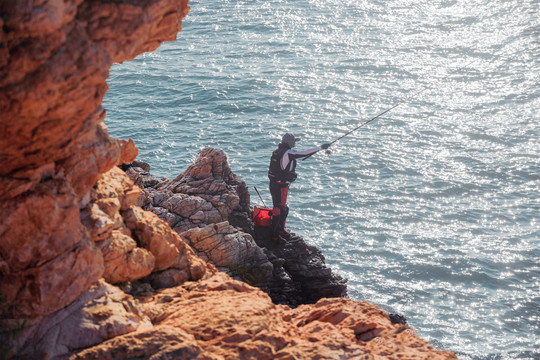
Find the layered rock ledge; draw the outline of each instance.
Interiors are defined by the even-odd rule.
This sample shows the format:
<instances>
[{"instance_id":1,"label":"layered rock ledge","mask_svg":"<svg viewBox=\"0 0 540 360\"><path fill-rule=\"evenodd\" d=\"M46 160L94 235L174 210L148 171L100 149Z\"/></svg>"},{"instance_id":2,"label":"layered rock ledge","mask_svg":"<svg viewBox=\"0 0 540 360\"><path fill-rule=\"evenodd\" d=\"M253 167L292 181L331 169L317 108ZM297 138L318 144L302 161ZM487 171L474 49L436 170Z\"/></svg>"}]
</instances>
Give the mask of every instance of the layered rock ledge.
<instances>
[{"instance_id":1,"label":"layered rock ledge","mask_svg":"<svg viewBox=\"0 0 540 360\"><path fill-rule=\"evenodd\" d=\"M252 228L246 185L231 172L220 150L204 149L196 163L175 179L156 179L133 165L127 174L116 166L136 160L137 150L133 141L111 139L104 124L105 110L101 107L110 66L156 48L163 41L174 40L189 9L186 0L28 0L0 2L0 207L0 357L11 359L324 359L348 358L363 359L456 359L454 353L436 350L407 326L397 322L374 305L343 298L345 283L324 266L322 254L297 237L288 244L270 243L263 230Z\"/></svg>"},{"instance_id":2,"label":"layered rock ledge","mask_svg":"<svg viewBox=\"0 0 540 360\"><path fill-rule=\"evenodd\" d=\"M272 239L268 228L254 226L249 195L246 184L233 173L229 167L226 154L220 150L206 147L200 153L194 163L182 174L173 179L162 178L158 179L150 174L150 165L140 161L122 165L134 183L143 189L139 202L143 209L150 211L169 224L195 251L201 258L234 277L264 289L276 303L294 306L315 302L323 297L346 297L346 280L331 271L325 264L323 255L317 248L307 245L303 239L293 233L290 241L276 241Z\"/></svg>"}]
</instances>

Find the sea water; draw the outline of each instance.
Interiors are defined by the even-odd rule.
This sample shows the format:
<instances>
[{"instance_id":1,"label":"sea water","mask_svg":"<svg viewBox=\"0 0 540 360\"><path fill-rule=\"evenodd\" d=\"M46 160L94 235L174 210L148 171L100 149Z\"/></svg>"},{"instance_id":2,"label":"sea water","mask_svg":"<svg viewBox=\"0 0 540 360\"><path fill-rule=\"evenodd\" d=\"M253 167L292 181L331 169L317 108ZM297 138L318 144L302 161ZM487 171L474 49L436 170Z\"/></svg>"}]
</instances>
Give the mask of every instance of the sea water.
<instances>
[{"instance_id":1,"label":"sea water","mask_svg":"<svg viewBox=\"0 0 540 360\"><path fill-rule=\"evenodd\" d=\"M330 156L321 152L298 164L298 180L290 187L288 228L322 250L331 269L347 278L350 298L373 302L388 311L403 314L420 335L440 349L455 351L461 359L540 359L540 1L536 0L347 0L193 1L176 42L163 44L158 50L112 68L104 104L107 111L106 124L114 138L133 138L139 149L139 159L149 162L155 176L174 177L183 172L205 145L225 150L233 171L249 184L253 204L263 205L253 189L257 186L267 206L271 203L266 176L270 155L286 131L302 138L297 149L305 149L334 140L399 103L387 113L333 144Z\"/></svg>"}]
</instances>

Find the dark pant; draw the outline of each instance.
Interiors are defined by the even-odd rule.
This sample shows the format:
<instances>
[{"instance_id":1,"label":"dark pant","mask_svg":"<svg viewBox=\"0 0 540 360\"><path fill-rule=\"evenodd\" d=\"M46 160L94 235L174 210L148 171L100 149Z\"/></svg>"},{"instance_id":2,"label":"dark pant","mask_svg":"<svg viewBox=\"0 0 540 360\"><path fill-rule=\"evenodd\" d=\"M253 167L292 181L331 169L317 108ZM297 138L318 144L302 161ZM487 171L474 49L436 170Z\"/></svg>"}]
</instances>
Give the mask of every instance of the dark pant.
<instances>
[{"instance_id":1,"label":"dark pant","mask_svg":"<svg viewBox=\"0 0 540 360\"><path fill-rule=\"evenodd\" d=\"M289 211L287 204L287 197L288 193L289 185L288 183L282 183L274 181L270 181L269 187L272 198L273 203L273 207L272 214L273 212L272 223L272 231L274 235L278 235L279 233L284 231L286 219Z\"/></svg>"}]
</instances>

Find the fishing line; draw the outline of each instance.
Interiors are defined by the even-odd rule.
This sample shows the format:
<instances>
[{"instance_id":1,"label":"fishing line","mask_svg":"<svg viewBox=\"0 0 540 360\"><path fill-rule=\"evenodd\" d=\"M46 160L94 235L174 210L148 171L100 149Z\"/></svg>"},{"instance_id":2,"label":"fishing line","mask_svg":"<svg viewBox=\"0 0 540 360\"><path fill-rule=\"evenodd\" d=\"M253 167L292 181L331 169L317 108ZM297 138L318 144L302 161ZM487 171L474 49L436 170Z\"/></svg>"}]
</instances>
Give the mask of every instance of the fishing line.
<instances>
[{"instance_id":1,"label":"fishing line","mask_svg":"<svg viewBox=\"0 0 540 360\"><path fill-rule=\"evenodd\" d=\"M472 61L452 72L447 75L442 79L429 85L418 91L384 111L367 121L343 135L334 140L330 143L331 145L345 137L349 135L353 132L368 124L401 105L410 101L418 96L422 93L443 81L450 75L454 73L458 72L462 70L478 60L479 59L473 59Z\"/></svg>"},{"instance_id":2,"label":"fishing line","mask_svg":"<svg viewBox=\"0 0 540 360\"><path fill-rule=\"evenodd\" d=\"M445 80L451 75L460 71L469 66L473 63L480 60L479 58L476 58L457 69L450 72L440 80L433 83L416 92L404 99L396 103L396 104L368 120L339 137L330 142L329 144L332 145L338 141L379 118L394 109L404 104L409 102L427 90L431 88ZM306 160L314 154L310 154L301 160ZM330 150L326 150L326 154L330 154Z\"/></svg>"}]
</instances>

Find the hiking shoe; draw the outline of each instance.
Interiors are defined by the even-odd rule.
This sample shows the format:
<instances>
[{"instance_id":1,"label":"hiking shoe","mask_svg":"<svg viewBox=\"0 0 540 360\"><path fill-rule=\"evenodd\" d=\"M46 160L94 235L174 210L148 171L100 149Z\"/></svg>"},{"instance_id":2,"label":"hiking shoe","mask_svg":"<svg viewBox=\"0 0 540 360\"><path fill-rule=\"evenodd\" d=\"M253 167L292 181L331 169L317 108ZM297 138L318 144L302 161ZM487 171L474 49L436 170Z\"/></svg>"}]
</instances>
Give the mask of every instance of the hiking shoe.
<instances>
[{"instance_id":1,"label":"hiking shoe","mask_svg":"<svg viewBox=\"0 0 540 360\"><path fill-rule=\"evenodd\" d=\"M285 231L280 231L278 234L278 236L286 240L290 240L291 237L290 233L289 233Z\"/></svg>"},{"instance_id":2,"label":"hiking shoe","mask_svg":"<svg viewBox=\"0 0 540 360\"><path fill-rule=\"evenodd\" d=\"M273 246L282 246L287 244L288 242L288 240L279 235L274 235L273 237L272 235Z\"/></svg>"}]
</instances>

